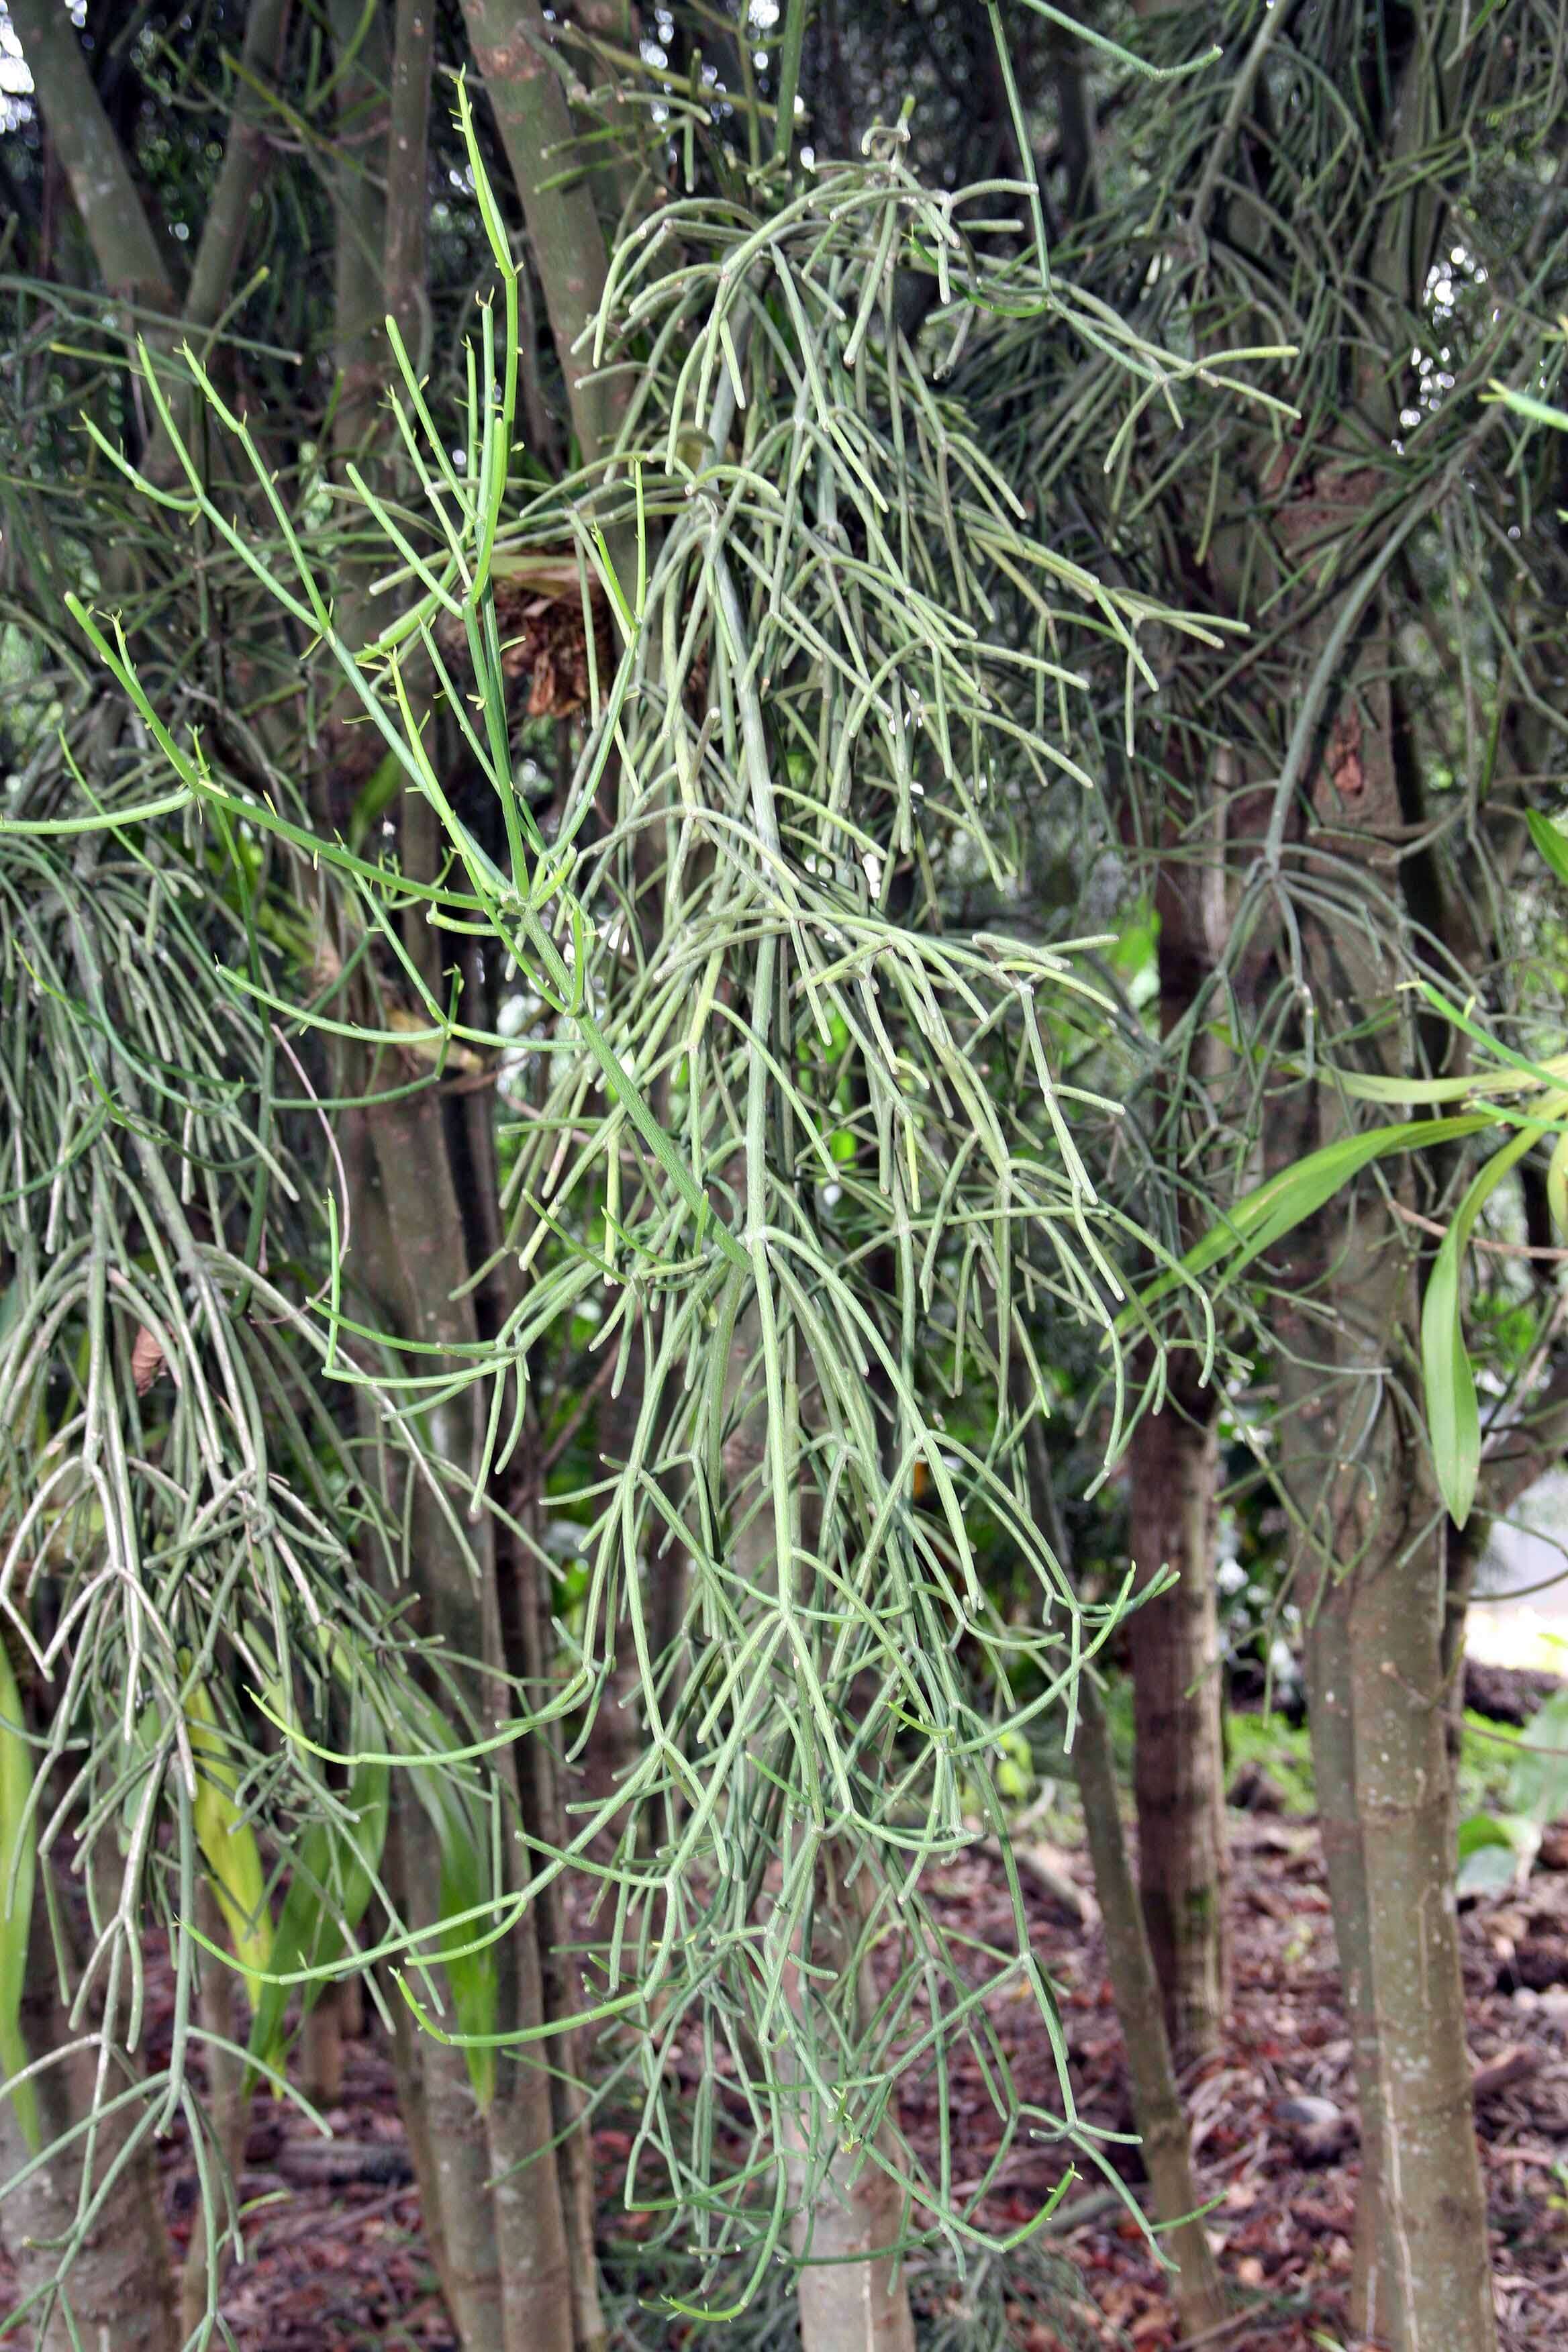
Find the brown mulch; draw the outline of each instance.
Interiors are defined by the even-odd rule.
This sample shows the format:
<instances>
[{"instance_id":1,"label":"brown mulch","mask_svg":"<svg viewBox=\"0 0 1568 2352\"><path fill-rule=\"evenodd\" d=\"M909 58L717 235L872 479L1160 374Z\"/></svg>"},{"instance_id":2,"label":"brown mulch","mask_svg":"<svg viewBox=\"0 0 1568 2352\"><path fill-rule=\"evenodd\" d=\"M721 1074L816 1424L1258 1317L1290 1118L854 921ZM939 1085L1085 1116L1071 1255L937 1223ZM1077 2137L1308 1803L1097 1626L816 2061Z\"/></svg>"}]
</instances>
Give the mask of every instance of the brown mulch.
<instances>
[{"instance_id":1,"label":"brown mulch","mask_svg":"<svg viewBox=\"0 0 1568 2352\"><path fill-rule=\"evenodd\" d=\"M1225 2050L1187 2085L1203 2193L1215 2201L1209 2223L1223 2273L1246 2302L1224 2346L1310 2352L1342 2344L1357 2158L1353 2088L1318 1837L1310 1822L1232 1811L1233 1999ZM371 2346L433 2352L454 2342L424 2247L388 2060L379 2038L348 2043L342 2097L327 2116L341 2145L331 2155L300 2114L267 2097L255 2103L243 2189L252 2206L246 2263L231 2273L223 2309L239 2352L366 2352ZM1568 1871L1538 1870L1519 1899L1464 1915L1462 1936L1502 2346L1509 2352L1568 2342ZM1089 2124L1125 2133L1131 2120L1100 1932L1077 1923L1035 1874L1023 1879L1032 1944L1058 1993L1079 2108ZM1087 2178L1068 2189L1050 2247L1068 2259L1083 2291L1089 2337L1140 2352L1164 2352L1176 2342L1170 2298L1138 2227ZM931 1891L938 1914L963 1937L1011 1941L1001 1864L978 1850L945 1864ZM1060 2148L1024 2141L1009 2154L983 2216L1001 2234L1026 2225L1063 2171ZM991 2008L1023 2096L1057 2111L1055 2063L1038 2014L1003 1987ZM995 2145L994 2120L976 2072L971 2096L955 2085L954 2181L979 2181ZM165 2207L177 2249L187 2242L195 2190L188 2147L176 2134L163 2149ZM1069 2342L1026 2296L1009 2309L1016 2352L1065 2352ZM613 2192L626 2138L607 2125L597 2137L604 2187ZM918 2085L903 2114L917 2149L930 2141L934 2116ZM1084 1889L1089 1877L1082 1855L1055 1853L1050 1861ZM1136 2182L1136 2156L1115 2149L1115 2161Z\"/></svg>"},{"instance_id":2,"label":"brown mulch","mask_svg":"<svg viewBox=\"0 0 1568 2352\"><path fill-rule=\"evenodd\" d=\"M1358 2158L1354 2091L1319 1840L1312 1823L1232 1812L1231 1912L1234 1967L1228 2032L1222 2053L1185 2085L1203 2197L1215 2201L1208 2224L1222 2272L1250 2306L1225 2344L1304 2352L1348 2343L1343 2331ZM1461 1925L1472 2060L1491 2222L1500 2337L1504 2352L1529 2352L1568 2340L1568 1873L1539 1870L1517 1902L1465 1913ZM1132 2120L1100 1932L1082 1928L1025 1880L1033 1946L1058 1989L1079 2111L1089 2123L1126 2132ZM1088 2179L1064 2198L1058 2245L1072 2258L1100 2317L1101 2341L1163 2352L1177 2343L1170 2298L1145 2242L1124 2212L1105 2206ZM1026 2224L1062 2172L1059 2156L1040 2145L1012 2158L1005 2188L986 2216L998 2228ZM999 1866L977 1859L949 1866L949 1897L1003 1941L1005 1893ZM995 2020L1021 2084L1054 2105L1055 2075L1044 2029L1032 2016L1010 2036L1002 2002ZM1018 2335L1024 2352L1055 2352L1049 2333ZM1057 1854L1080 1885L1089 1885L1086 1862ZM1071 2200L1081 2196L1087 2219L1071 2227Z\"/></svg>"}]
</instances>

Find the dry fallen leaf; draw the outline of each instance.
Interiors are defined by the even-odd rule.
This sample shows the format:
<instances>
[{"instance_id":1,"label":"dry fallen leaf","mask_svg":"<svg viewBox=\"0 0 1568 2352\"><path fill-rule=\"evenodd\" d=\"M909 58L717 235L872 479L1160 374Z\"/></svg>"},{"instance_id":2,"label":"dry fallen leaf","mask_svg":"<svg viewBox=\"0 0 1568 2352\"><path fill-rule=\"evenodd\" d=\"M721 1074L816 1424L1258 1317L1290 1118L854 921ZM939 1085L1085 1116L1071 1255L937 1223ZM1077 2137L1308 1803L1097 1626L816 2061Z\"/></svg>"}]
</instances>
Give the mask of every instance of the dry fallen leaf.
<instances>
[{"instance_id":1,"label":"dry fallen leaf","mask_svg":"<svg viewBox=\"0 0 1568 2352\"><path fill-rule=\"evenodd\" d=\"M137 1395L145 1395L161 1374L166 1360L162 1341L144 1325L138 1331L132 1351L131 1367Z\"/></svg>"}]
</instances>

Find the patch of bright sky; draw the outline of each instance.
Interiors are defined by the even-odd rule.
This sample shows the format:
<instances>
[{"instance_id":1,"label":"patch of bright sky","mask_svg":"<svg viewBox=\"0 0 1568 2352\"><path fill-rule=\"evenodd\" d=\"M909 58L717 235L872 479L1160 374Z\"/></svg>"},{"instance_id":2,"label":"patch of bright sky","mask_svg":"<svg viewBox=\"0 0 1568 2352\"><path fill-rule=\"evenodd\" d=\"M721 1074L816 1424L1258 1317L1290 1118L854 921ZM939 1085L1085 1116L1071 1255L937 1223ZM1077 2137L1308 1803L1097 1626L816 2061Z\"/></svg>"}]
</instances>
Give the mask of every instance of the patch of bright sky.
<instances>
[{"instance_id":1,"label":"patch of bright sky","mask_svg":"<svg viewBox=\"0 0 1568 2352\"><path fill-rule=\"evenodd\" d=\"M0 5L0 131L11 131L30 117L32 110L27 102L33 91L33 82L7 10Z\"/></svg>"},{"instance_id":2,"label":"patch of bright sky","mask_svg":"<svg viewBox=\"0 0 1568 2352\"><path fill-rule=\"evenodd\" d=\"M1463 246L1454 245L1447 256L1434 264L1427 277L1426 290L1428 315L1435 332L1440 334L1454 318L1462 294L1468 289L1486 285L1489 272ZM1411 350L1411 362L1420 380L1416 402L1401 412L1400 423L1406 431L1412 430L1440 405L1443 398L1454 386L1451 346L1445 341L1429 350L1418 345Z\"/></svg>"}]
</instances>

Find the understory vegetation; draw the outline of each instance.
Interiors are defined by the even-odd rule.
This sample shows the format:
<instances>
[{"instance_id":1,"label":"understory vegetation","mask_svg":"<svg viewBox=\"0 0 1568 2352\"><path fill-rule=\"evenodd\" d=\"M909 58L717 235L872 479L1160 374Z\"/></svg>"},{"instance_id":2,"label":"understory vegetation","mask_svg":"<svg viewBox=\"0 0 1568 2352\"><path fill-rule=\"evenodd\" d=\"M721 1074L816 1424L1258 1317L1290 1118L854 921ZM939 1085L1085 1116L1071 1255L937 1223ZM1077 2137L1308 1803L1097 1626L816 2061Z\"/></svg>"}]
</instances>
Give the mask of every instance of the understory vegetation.
<instances>
[{"instance_id":1,"label":"understory vegetation","mask_svg":"<svg viewBox=\"0 0 1568 2352\"><path fill-rule=\"evenodd\" d=\"M1271 2340L1487 2352L1518 2336L1475 2114L1533 2067L1473 2049L1477 1971L1555 1968L1531 1895L1558 1868L1568 1704L1537 1687L1511 1727L1467 1700L1466 1615L1490 1543L1568 1439L1568 1051L1563 1038L1568 228L1561 3L737 0L11 0L0 21L0 2217L8 2329L40 2352L258 2346L254 2259L317 2134L340 2152L373 2109L417 2200L423 2313L378 2340L532 2352L728 2341L829 2352ZM1281 2285L1225 2235L1251 2176L1216 2179L1215 2084L1264 2038L1248 1989L1311 1961L1339 2006L1342 2101L1284 2118L1313 2165L1355 2148L1355 2212L1305 2197L1324 2260ZM1146 2311L1096 2299L1066 2231L1105 2214L1154 2283ZM1236 1948L1234 1879L1283 1954ZM1087 2025L1103 1988L1117 2018L1115 2092Z\"/></svg>"}]
</instances>

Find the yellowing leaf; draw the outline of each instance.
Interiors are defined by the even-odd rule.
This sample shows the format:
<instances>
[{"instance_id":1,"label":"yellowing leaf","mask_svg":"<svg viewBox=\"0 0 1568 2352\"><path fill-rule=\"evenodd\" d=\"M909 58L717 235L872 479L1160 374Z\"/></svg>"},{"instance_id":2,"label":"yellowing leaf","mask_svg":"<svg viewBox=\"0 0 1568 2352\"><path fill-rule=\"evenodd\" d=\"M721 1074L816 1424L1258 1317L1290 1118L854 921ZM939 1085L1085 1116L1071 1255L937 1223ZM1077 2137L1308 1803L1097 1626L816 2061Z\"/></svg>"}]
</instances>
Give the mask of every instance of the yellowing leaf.
<instances>
[{"instance_id":1,"label":"yellowing leaf","mask_svg":"<svg viewBox=\"0 0 1568 2352\"><path fill-rule=\"evenodd\" d=\"M34 1844L28 1810L34 1778L32 1753L22 1733L22 1702L9 1659L0 1643L0 2074L12 2078L30 2063L20 2027L20 2011L26 1978L35 1869ZM11 2094L28 2149L36 2153L39 2146L38 2118L33 2084L28 2081Z\"/></svg>"},{"instance_id":2,"label":"yellowing leaf","mask_svg":"<svg viewBox=\"0 0 1568 2352\"><path fill-rule=\"evenodd\" d=\"M1546 1181L1547 1195L1553 1227L1560 1236L1568 1237L1568 1129L1565 1129L1554 1146L1548 1168Z\"/></svg>"},{"instance_id":3,"label":"yellowing leaf","mask_svg":"<svg viewBox=\"0 0 1568 2352\"><path fill-rule=\"evenodd\" d=\"M207 1691L197 1682L186 1696L185 1714L197 1779L193 1823L236 1956L245 1974L247 1993L253 2011L259 2003L258 1974L270 1967L273 1937L271 1917L265 1898L265 1875L255 1834L234 1801L235 1774Z\"/></svg>"}]
</instances>

